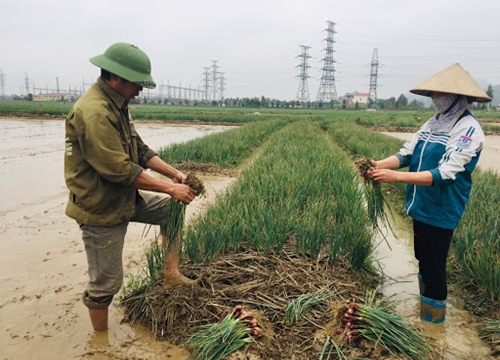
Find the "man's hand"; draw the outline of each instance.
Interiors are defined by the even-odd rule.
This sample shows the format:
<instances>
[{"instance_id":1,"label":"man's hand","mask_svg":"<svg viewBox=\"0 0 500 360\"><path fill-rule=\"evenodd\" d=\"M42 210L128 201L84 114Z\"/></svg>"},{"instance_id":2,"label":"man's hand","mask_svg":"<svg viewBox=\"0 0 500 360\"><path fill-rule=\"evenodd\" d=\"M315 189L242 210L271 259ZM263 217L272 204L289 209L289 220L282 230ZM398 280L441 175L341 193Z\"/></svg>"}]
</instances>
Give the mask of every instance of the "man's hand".
<instances>
[{"instance_id":1,"label":"man's hand","mask_svg":"<svg viewBox=\"0 0 500 360\"><path fill-rule=\"evenodd\" d=\"M172 189L170 193L171 196L176 199L186 204L189 204L196 196L196 191L187 185L175 182L172 186Z\"/></svg>"},{"instance_id":2,"label":"man's hand","mask_svg":"<svg viewBox=\"0 0 500 360\"><path fill-rule=\"evenodd\" d=\"M183 184L185 181L187 177L185 174L179 171L177 171L177 173L172 177L172 181L177 184Z\"/></svg>"}]
</instances>

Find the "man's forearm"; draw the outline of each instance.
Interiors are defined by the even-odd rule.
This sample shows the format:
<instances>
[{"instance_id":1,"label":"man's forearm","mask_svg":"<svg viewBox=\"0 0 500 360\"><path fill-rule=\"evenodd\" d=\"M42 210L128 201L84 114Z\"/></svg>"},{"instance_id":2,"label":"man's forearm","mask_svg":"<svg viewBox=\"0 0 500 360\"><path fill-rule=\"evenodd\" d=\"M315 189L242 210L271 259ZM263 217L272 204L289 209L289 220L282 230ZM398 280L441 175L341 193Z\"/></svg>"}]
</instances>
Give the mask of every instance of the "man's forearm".
<instances>
[{"instance_id":1,"label":"man's forearm","mask_svg":"<svg viewBox=\"0 0 500 360\"><path fill-rule=\"evenodd\" d=\"M172 190L172 184L168 182L158 179L148 174L143 170L132 183L133 186L138 189L145 190L160 192L170 194Z\"/></svg>"},{"instance_id":2,"label":"man's forearm","mask_svg":"<svg viewBox=\"0 0 500 360\"><path fill-rule=\"evenodd\" d=\"M171 179L178 178L176 179L181 180L180 177L180 172L176 169L162 160L157 156L153 156L146 164L147 167L152 170L157 172L158 173Z\"/></svg>"}]
</instances>

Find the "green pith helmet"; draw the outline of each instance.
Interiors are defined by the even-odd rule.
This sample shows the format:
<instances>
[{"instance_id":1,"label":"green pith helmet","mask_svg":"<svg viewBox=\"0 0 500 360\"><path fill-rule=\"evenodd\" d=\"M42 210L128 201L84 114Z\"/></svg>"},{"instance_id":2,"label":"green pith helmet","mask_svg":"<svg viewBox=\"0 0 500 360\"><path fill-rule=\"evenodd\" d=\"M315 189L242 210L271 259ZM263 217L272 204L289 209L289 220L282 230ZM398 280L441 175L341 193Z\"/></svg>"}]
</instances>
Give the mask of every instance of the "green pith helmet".
<instances>
[{"instance_id":1,"label":"green pith helmet","mask_svg":"<svg viewBox=\"0 0 500 360\"><path fill-rule=\"evenodd\" d=\"M156 85L151 76L151 64L148 56L135 45L120 42L112 45L101 55L90 58L90 62L98 67L129 81L146 88L153 89L157 86Z\"/></svg>"}]
</instances>

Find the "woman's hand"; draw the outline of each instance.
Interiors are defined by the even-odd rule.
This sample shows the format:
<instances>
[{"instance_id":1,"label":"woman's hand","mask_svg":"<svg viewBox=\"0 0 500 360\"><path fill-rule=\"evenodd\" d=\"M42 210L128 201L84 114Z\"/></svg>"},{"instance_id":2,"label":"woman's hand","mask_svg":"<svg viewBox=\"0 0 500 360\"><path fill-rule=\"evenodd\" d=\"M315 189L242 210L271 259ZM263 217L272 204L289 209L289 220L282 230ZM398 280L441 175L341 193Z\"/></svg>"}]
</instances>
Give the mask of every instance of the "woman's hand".
<instances>
[{"instance_id":1,"label":"woman's hand","mask_svg":"<svg viewBox=\"0 0 500 360\"><path fill-rule=\"evenodd\" d=\"M388 183L397 182L400 173L396 171L387 169L382 169L372 168L374 169L369 170L368 174L372 179L373 180L378 183Z\"/></svg>"}]
</instances>

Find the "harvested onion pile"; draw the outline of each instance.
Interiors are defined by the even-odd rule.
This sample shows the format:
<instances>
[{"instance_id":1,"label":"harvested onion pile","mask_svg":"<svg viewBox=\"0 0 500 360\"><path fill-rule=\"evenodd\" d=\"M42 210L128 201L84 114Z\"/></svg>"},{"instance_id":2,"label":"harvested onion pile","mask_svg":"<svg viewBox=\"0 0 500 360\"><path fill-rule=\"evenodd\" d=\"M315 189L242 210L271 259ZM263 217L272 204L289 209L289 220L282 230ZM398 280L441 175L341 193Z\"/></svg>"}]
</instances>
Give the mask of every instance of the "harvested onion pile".
<instances>
[{"instance_id":1,"label":"harvested onion pile","mask_svg":"<svg viewBox=\"0 0 500 360\"><path fill-rule=\"evenodd\" d=\"M371 291L367 293L364 304L348 301L344 307L345 311L341 321L342 325L337 330L337 336L345 335L347 339L347 343L352 345L359 339L363 338L371 341L386 349L394 354L402 354L411 359L423 359L432 351L424 336L409 320L402 317L393 311L397 303L391 303L386 305L382 305L381 301L375 301L375 291Z\"/></svg>"},{"instance_id":2,"label":"harvested onion pile","mask_svg":"<svg viewBox=\"0 0 500 360\"><path fill-rule=\"evenodd\" d=\"M223 358L250 342L254 342L256 337L260 336L260 329L258 326L257 320L250 311L245 311L241 305L237 305L230 313L224 312L220 316L221 318L219 322L215 324L204 325L193 335L186 341L185 345L192 350L188 360L218 360Z\"/></svg>"},{"instance_id":3,"label":"harvested onion pile","mask_svg":"<svg viewBox=\"0 0 500 360\"><path fill-rule=\"evenodd\" d=\"M258 337L261 335L257 320L250 311L245 311L241 305L237 305L230 314L223 312L220 317L221 321L229 315L232 319L235 319L243 321L244 325L250 329L249 333L251 336Z\"/></svg>"}]
</instances>

